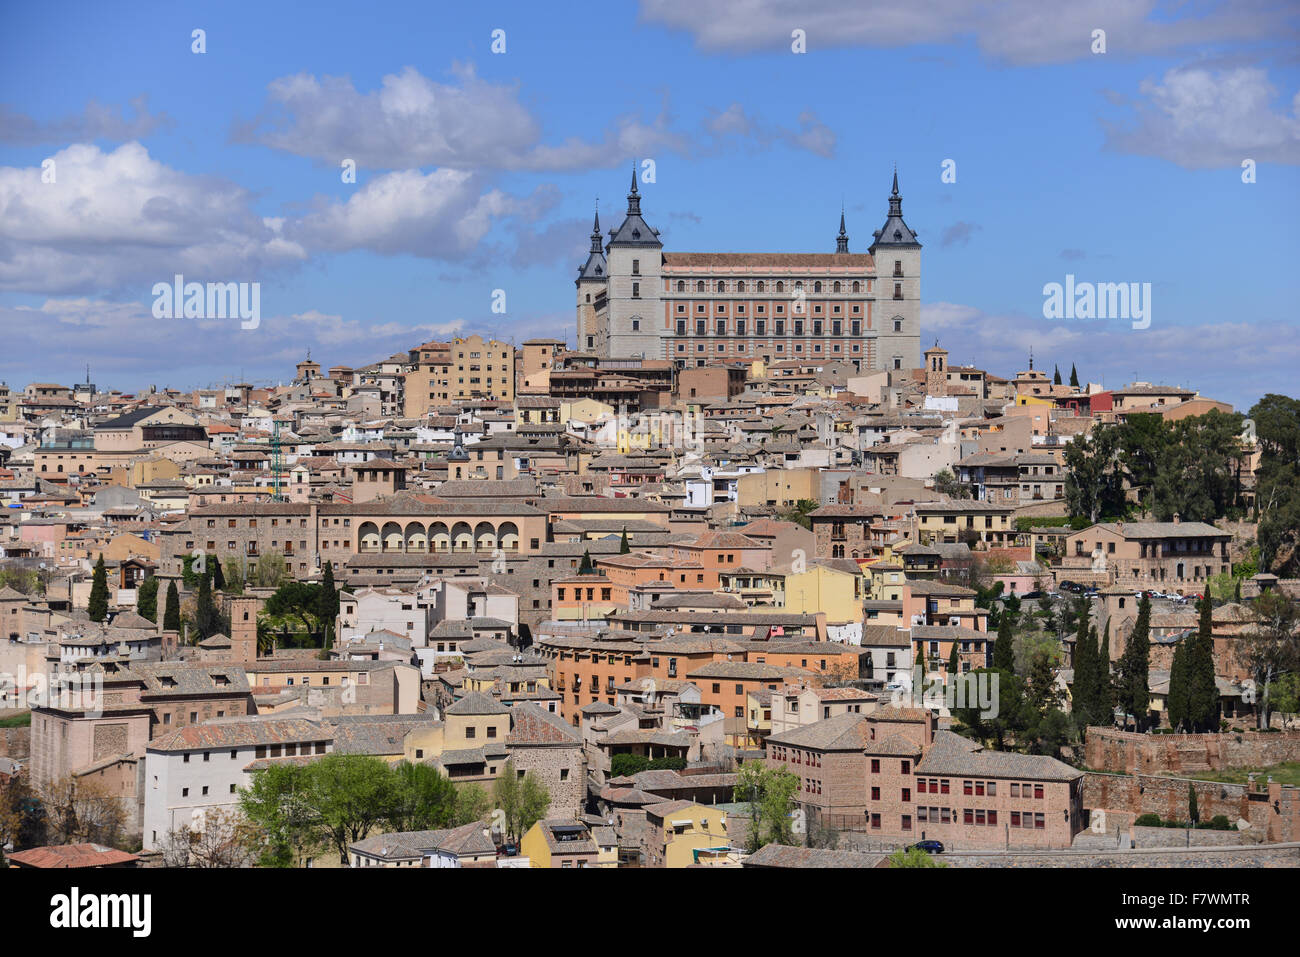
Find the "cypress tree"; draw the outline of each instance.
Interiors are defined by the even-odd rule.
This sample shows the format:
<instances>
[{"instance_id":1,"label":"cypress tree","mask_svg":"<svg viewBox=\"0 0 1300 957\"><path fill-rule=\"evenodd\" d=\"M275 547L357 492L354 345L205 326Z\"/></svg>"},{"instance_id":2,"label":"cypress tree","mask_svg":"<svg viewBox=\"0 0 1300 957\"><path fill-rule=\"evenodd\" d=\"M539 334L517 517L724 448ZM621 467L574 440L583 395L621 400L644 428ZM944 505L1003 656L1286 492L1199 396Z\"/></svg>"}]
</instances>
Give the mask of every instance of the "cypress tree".
<instances>
[{"instance_id":1,"label":"cypress tree","mask_svg":"<svg viewBox=\"0 0 1300 957\"><path fill-rule=\"evenodd\" d=\"M1179 729L1188 718L1187 673L1187 656L1189 638L1182 638L1175 648L1171 667L1168 694L1166 704L1170 728Z\"/></svg>"},{"instance_id":2,"label":"cypress tree","mask_svg":"<svg viewBox=\"0 0 1300 957\"><path fill-rule=\"evenodd\" d=\"M137 591L137 613L151 622L157 623L157 604L158 578L151 576L141 583Z\"/></svg>"},{"instance_id":3,"label":"cypress tree","mask_svg":"<svg viewBox=\"0 0 1300 957\"><path fill-rule=\"evenodd\" d=\"M1013 639L1010 616L1002 616L998 624L997 637L994 644L993 653L993 668L1010 672L1014 670L1014 662Z\"/></svg>"},{"instance_id":4,"label":"cypress tree","mask_svg":"<svg viewBox=\"0 0 1300 957\"><path fill-rule=\"evenodd\" d=\"M334 631L339 610L339 598L338 591L335 585L331 562L326 562L323 575L318 610L318 615L324 623L326 635L325 644L327 650L331 645L331 639Z\"/></svg>"},{"instance_id":5,"label":"cypress tree","mask_svg":"<svg viewBox=\"0 0 1300 957\"><path fill-rule=\"evenodd\" d=\"M1097 689L1095 713L1096 723L1104 727L1112 727L1114 723L1114 714L1116 702L1116 691L1112 677L1109 643L1110 624L1107 620L1101 637L1096 664L1097 672Z\"/></svg>"},{"instance_id":6,"label":"cypress tree","mask_svg":"<svg viewBox=\"0 0 1300 957\"><path fill-rule=\"evenodd\" d=\"M948 674L950 677L958 674L959 670L959 656L958 649L959 645L958 641L954 639L952 643L952 648L948 664Z\"/></svg>"},{"instance_id":7,"label":"cypress tree","mask_svg":"<svg viewBox=\"0 0 1300 957\"><path fill-rule=\"evenodd\" d=\"M1054 377L1054 381L1053 379L1055 385L1061 385L1063 382L1061 374L1059 368L1059 364L1055 368Z\"/></svg>"},{"instance_id":8,"label":"cypress tree","mask_svg":"<svg viewBox=\"0 0 1300 957\"><path fill-rule=\"evenodd\" d=\"M1143 731L1149 708L1149 643L1150 599L1145 593L1139 603L1137 618L1119 663L1120 692L1119 701L1126 713L1133 714L1137 731Z\"/></svg>"},{"instance_id":9,"label":"cypress tree","mask_svg":"<svg viewBox=\"0 0 1300 957\"><path fill-rule=\"evenodd\" d=\"M224 592L226 588L224 573L220 559L214 556L213 561L213 567L212 586L214 590Z\"/></svg>"},{"instance_id":10,"label":"cypress tree","mask_svg":"<svg viewBox=\"0 0 1300 957\"><path fill-rule=\"evenodd\" d=\"M625 526L622 531L620 543L620 554L628 554L630 551L630 544Z\"/></svg>"},{"instance_id":11,"label":"cypress tree","mask_svg":"<svg viewBox=\"0 0 1300 957\"><path fill-rule=\"evenodd\" d=\"M90 620L97 622L104 622L107 618L109 596L104 558L101 552L94 568L92 586L88 603L88 611Z\"/></svg>"},{"instance_id":12,"label":"cypress tree","mask_svg":"<svg viewBox=\"0 0 1300 957\"><path fill-rule=\"evenodd\" d=\"M584 550L584 554L580 564L578 572L580 575L593 573L594 569L589 550Z\"/></svg>"},{"instance_id":13,"label":"cypress tree","mask_svg":"<svg viewBox=\"0 0 1300 957\"><path fill-rule=\"evenodd\" d=\"M1189 782L1188 787L1188 796L1189 818L1190 823L1194 826L1199 823L1199 816L1198 801L1195 789L1193 784Z\"/></svg>"},{"instance_id":14,"label":"cypress tree","mask_svg":"<svg viewBox=\"0 0 1300 957\"><path fill-rule=\"evenodd\" d=\"M1073 664L1074 678L1071 690L1072 708L1078 722L1086 726L1091 717L1092 706L1095 698L1095 678L1096 674L1094 662L1097 652L1095 632L1090 636L1089 617L1085 609L1081 609L1076 634L1074 658Z\"/></svg>"},{"instance_id":15,"label":"cypress tree","mask_svg":"<svg viewBox=\"0 0 1300 957\"><path fill-rule=\"evenodd\" d=\"M169 584L164 607L163 630L180 633L181 628L181 622L178 590L174 579Z\"/></svg>"},{"instance_id":16,"label":"cypress tree","mask_svg":"<svg viewBox=\"0 0 1300 957\"><path fill-rule=\"evenodd\" d=\"M1213 656L1212 609L1208 594L1201 600L1199 628L1188 659L1188 718L1194 729L1204 731L1214 730L1218 715L1218 699Z\"/></svg>"},{"instance_id":17,"label":"cypress tree","mask_svg":"<svg viewBox=\"0 0 1300 957\"><path fill-rule=\"evenodd\" d=\"M1077 389L1080 385L1075 365L1072 363L1070 379L1070 385Z\"/></svg>"},{"instance_id":18,"label":"cypress tree","mask_svg":"<svg viewBox=\"0 0 1300 957\"><path fill-rule=\"evenodd\" d=\"M195 628L197 635L196 640L203 640L218 632L220 627L220 616L213 599L212 590L212 576L210 572L204 572L199 577L195 616Z\"/></svg>"}]
</instances>

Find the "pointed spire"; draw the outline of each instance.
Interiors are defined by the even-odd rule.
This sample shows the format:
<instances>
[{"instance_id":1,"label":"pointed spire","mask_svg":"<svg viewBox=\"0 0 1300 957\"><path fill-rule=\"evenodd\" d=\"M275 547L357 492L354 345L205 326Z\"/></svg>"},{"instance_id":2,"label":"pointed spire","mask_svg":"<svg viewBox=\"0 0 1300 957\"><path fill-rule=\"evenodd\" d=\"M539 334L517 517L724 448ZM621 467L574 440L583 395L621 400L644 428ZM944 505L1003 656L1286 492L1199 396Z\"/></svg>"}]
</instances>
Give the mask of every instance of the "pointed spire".
<instances>
[{"instance_id":1,"label":"pointed spire","mask_svg":"<svg viewBox=\"0 0 1300 957\"><path fill-rule=\"evenodd\" d=\"M640 206L640 199L637 188L637 169L635 161L632 170L631 187L627 198L628 202L627 216L635 215L639 217L641 213Z\"/></svg>"},{"instance_id":2,"label":"pointed spire","mask_svg":"<svg viewBox=\"0 0 1300 957\"><path fill-rule=\"evenodd\" d=\"M889 215L892 217L901 217L901 197L898 187L898 183L897 170L895 165L893 179L893 183L890 198L890 210Z\"/></svg>"},{"instance_id":3,"label":"pointed spire","mask_svg":"<svg viewBox=\"0 0 1300 957\"><path fill-rule=\"evenodd\" d=\"M591 246L590 251L597 254L602 253L603 249L599 222L598 201L591 237Z\"/></svg>"},{"instance_id":4,"label":"pointed spire","mask_svg":"<svg viewBox=\"0 0 1300 957\"><path fill-rule=\"evenodd\" d=\"M842 253L846 254L849 252L848 245L849 238L846 232L845 217L844 210L842 206L839 232L836 242L836 254Z\"/></svg>"},{"instance_id":5,"label":"pointed spire","mask_svg":"<svg viewBox=\"0 0 1300 957\"><path fill-rule=\"evenodd\" d=\"M898 185L897 168L895 163L893 177L892 196L898 196L899 194Z\"/></svg>"}]
</instances>

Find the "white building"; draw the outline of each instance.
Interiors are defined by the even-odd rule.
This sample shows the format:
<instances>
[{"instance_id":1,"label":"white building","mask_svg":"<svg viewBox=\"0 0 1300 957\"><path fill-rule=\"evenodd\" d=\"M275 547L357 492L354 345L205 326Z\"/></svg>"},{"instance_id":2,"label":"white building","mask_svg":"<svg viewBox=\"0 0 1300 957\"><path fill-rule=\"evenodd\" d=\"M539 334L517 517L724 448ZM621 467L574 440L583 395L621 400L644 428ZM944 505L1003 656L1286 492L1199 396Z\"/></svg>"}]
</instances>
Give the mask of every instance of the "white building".
<instances>
[{"instance_id":1,"label":"white building","mask_svg":"<svg viewBox=\"0 0 1300 957\"><path fill-rule=\"evenodd\" d=\"M327 754L333 750L333 731L326 726L306 719L252 719L228 720L188 726L155 739L146 749L143 774L144 792L143 848L147 851L160 849L170 831L187 826L201 831L206 814L215 809L232 809L239 801L238 789L251 785L251 767L256 763Z\"/></svg>"}]
</instances>

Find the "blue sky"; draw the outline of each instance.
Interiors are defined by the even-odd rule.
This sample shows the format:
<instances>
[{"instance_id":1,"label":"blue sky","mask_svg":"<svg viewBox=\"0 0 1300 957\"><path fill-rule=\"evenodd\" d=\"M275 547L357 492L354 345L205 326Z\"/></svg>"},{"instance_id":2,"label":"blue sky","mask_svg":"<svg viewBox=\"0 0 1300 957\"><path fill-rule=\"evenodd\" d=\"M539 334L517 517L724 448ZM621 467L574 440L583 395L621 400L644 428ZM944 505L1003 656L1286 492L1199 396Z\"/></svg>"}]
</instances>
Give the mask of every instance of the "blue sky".
<instances>
[{"instance_id":1,"label":"blue sky","mask_svg":"<svg viewBox=\"0 0 1300 957\"><path fill-rule=\"evenodd\" d=\"M1294 305L1300 292L1300 75L1295 4L1264 2L1168 4L1090 0L1063 6L1012 0L989 15L963 0L918 0L902 7L841 0L646 0L640 3L492 4L462 10L434 4L61 4L8 6L0 56L0 377L11 384L80 378L88 361L100 387L203 386L238 378L281 381L308 347L321 363L360 365L432 338L471 330L519 340L572 331L574 271L583 258L596 196L605 230L618 223L634 159L653 159L656 181L642 184L644 214L673 251L832 251L842 202L854 251L865 251L885 215L890 176L897 163L905 215L923 241L922 338L940 340L958 361L1013 375L1033 348L1038 367L1077 362L1081 378L1117 387L1135 378L1186 385L1243 407L1268 390L1295 394L1300 341ZM1043 319L1043 286L1070 273L1082 281L1152 283L1152 325ZM259 281L262 325L152 317L152 287L181 271L191 281ZM507 313L491 313L492 290L506 290ZM356 160L356 184L341 182L340 163ZM1106 30L1106 53L1091 53L1093 30ZM1242 183L1242 160L1256 160L1256 183ZM192 53L192 30L205 30L206 53ZM791 52L793 30L805 31L807 53ZM946 159L956 162L956 183L940 180ZM505 53L492 52L494 29L505 30ZM53 159L55 182L41 182L42 162Z\"/></svg>"}]
</instances>

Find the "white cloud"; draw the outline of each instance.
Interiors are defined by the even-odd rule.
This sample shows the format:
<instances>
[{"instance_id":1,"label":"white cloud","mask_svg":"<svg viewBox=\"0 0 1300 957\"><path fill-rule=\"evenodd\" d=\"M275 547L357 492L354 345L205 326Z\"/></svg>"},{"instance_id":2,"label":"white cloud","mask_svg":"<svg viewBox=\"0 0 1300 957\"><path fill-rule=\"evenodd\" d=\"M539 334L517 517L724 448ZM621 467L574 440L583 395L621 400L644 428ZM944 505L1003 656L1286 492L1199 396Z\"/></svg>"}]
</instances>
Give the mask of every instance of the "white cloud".
<instances>
[{"instance_id":1,"label":"white cloud","mask_svg":"<svg viewBox=\"0 0 1300 957\"><path fill-rule=\"evenodd\" d=\"M1239 167L1243 159L1290 164L1300 163L1300 90L1292 96L1288 108L1274 109L1277 91L1262 68L1246 66L1223 70L1192 67L1168 70L1160 82L1144 81L1139 89L1145 99L1132 103L1136 119L1127 128L1107 123L1107 146L1116 151L1161 157L1189 169Z\"/></svg>"},{"instance_id":2,"label":"white cloud","mask_svg":"<svg viewBox=\"0 0 1300 957\"><path fill-rule=\"evenodd\" d=\"M568 137L557 142L545 142L541 124L519 100L518 85L497 84L479 78L472 65L454 64L452 83L436 83L412 67L383 77L379 90L361 93L348 78L302 74L279 78L268 85L268 104L254 120L236 124L231 135L238 141L254 142L333 165L352 159L363 169L389 170L435 166L460 170L511 170L554 171L611 167L634 158L670 153L684 155L717 147L716 137L743 135L751 145L768 146L778 142L825 156L834 151L835 134L809 111L800 116L796 128L763 125L745 115L737 104L728 111L741 110L740 125L718 129L705 122L702 136L675 128L666 103L652 119L634 112L614 117L597 138Z\"/></svg>"},{"instance_id":3,"label":"white cloud","mask_svg":"<svg viewBox=\"0 0 1300 957\"><path fill-rule=\"evenodd\" d=\"M127 116L126 107L105 105L91 99L81 114L47 122L42 122L0 103L0 142L16 146L29 146L53 143L81 142L103 139L119 142L144 138L159 129L175 125L166 113L151 114L148 109L148 96L142 95L129 101L133 116Z\"/></svg>"},{"instance_id":4,"label":"white cloud","mask_svg":"<svg viewBox=\"0 0 1300 957\"><path fill-rule=\"evenodd\" d=\"M949 351L951 364L971 364L1008 378L1027 366L1031 347L1037 368L1050 369L1058 363L1065 372L1076 362L1081 381L1103 382L1107 388L1116 388L1137 379L1167 384L1184 384L1210 397L1245 408L1266 392L1294 393L1294 369L1300 362L1300 328L1284 320L1190 324L1162 324L1158 312L1149 330L1133 330L1128 322L1055 320L1015 313L988 313L970 305L940 302L921 305L921 327L924 346L937 339ZM1268 350L1260 350L1259 342L1269 342Z\"/></svg>"},{"instance_id":5,"label":"white cloud","mask_svg":"<svg viewBox=\"0 0 1300 957\"><path fill-rule=\"evenodd\" d=\"M133 388L132 376L162 385L186 386L245 371L251 378L290 378L293 365L308 347L318 356L331 355L348 364L359 364L367 353L389 355L423 341L460 334L468 325L461 319L412 324L351 318L312 309L292 314L265 315L257 330L241 330L238 320L155 319L147 303L115 301L86 297L48 299L38 307L0 307L0 378L14 382L73 375L89 361L94 379L102 387Z\"/></svg>"},{"instance_id":6,"label":"white cloud","mask_svg":"<svg viewBox=\"0 0 1300 957\"><path fill-rule=\"evenodd\" d=\"M1107 56L1121 57L1236 42L1272 40L1295 33L1287 6L1263 0L1227 0L1209 8L1199 4L1172 11L1156 0L1077 0L1068 4L1044 3L1040 0L1008 0L993 4L976 0L910 0L906 3L866 3L861 0L695 0L687 5L677 0L641 0L641 20L689 32L704 50L741 52L790 50L792 30L805 30L809 52L836 47L892 48L960 42L971 36L986 56L1015 64L1041 64L1091 58L1092 30L1106 30Z\"/></svg>"},{"instance_id":7,"label":"white cloud","mask_svg":"<svg viewBox=\"0 0 1300 957\"><path fill-rule=\"evenodd\" d=\"M0 289L54 294L119 289L166 279L179 271L199 281L257 280L265 271L306 259L303 248L282 234L280 221L263 219L252 210L252 195L240 186L217 178L181 173L151 158L145 148L134 141L107 153L87 143L70 146L53 154L55 182L42 182L42 168L0 167Z\"/></svg>"}]
</instances>

